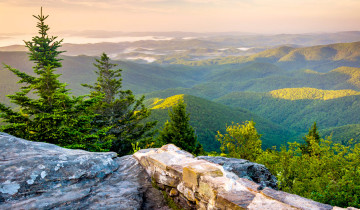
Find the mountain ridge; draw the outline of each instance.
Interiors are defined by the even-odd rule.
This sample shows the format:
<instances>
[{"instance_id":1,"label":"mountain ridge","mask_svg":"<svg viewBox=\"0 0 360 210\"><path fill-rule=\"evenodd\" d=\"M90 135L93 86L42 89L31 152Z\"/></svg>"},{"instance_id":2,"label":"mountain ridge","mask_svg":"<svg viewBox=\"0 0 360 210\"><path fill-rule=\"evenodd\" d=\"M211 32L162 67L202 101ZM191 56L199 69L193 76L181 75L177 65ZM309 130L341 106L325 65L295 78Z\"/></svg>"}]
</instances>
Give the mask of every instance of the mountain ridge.
<instances>
[{"instance_id":1,"label":"mountain ridge","mask_svg":"<svg viewBox=\"0 0 360 210\"><path fill-rule=\"evenodd\" d=\"M231 56L198 61L176 60L168 64L180 64L193 66L212 65L237 64L255 62L261 62L277 64L282 68L292 70L307 68L314 69L318 71L325 72L341 66L345 66L356 67L360 60L360 42L353 42L349 43L339 43L324 45L319 45L307 47L296 48L283 46L278 48L270 49L248 56ZM158 61L160 63L164 63L159 61Z\"/></svg>"}]
</instances>

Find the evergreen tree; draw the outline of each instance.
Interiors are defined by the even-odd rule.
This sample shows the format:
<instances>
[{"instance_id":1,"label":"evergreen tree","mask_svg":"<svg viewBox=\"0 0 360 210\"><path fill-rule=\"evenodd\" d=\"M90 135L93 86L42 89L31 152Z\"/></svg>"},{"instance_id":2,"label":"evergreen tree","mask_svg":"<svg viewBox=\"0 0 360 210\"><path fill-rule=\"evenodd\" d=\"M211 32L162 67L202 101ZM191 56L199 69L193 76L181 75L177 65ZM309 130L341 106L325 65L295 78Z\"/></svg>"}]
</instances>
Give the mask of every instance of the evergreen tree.
<instances>
[{"instance_id":1,"label":"evergreen tree","mask_svg":"<svg viewBox=\"0 0 360 210\"><path fill-rule=\"evenodd\" d=\"M5 68L12 72L20 78L19 83L23 84L20 91L8 96L14 104L18 106L18 111L12 109L0 103L0 117L3 118L6 125L1 127L1 131L29 140L46 142L56 144L67 147L73 147L91 150L102 150L103 146L102 143L97 141L99 137L107 129L101 129L94 133L90 123L96 115L88 109L101 100L97 97L90 100L84 100L84 96L78 97L71 97L68 89L66 89L66 84L60 82L58 79L60 75L55 73L57 69L62 66L61 59L57 57L63 52L58 50L61 45L62 40L56 41L57 37L49 36L47 32L50 28L44 23L48 16L44 16L41 9L40 15L34 17L38 20L37 27L39 30L39 35L32 38L32 41L26 41L25 44L29 51L29 59L35 63L34 70L35 76L27 74L5 64Z\"/></svg>"},{"instance_id":2,"label":"evergreen tree","mask_svg":"<svg viewBox=\"0 0 360 210\"><path fill-rule=\"evenodd\" d=\"M152 122L142 123L142 121L150 115L150 110L143 105L144 96L139 99L136 99L131 90L122 90L121 69L112 69L118 65L110 63L110 59L104 52L100 59L96 59L96 63L93 64L98 70L94 72L98 75L97 81L92 85L86 84L82 84L91 90L91 98L95 98L101 96L103 97L102 101L94 108L95 113L98 114L93 123L97 127L101 128L106 127L112 127L107 133L108 136L114 137L112 143L111 150L116 152L120 155L125 155L132 152L132 145L139 141L141 147L147 147L154 133L150 130L155 126L156 122Z\"/></svg>"},{"instance_id":3,"label":"evergreen tree","mask_svg":"<svg viewBox=\"0 0 360 210\"><path fill-rule=\"evenodd\" d=\"M182 149L194 154L199 154L203 152L202 145L197 141L197 137L195 134L194 130L189 123L190 118L186 111L186 105L183 100L180 100L179 103L172 108L172 113L169 109L170 122L166 122L162 131L161 131L158 139L161 144L167 144L171 143L174 144Z\"/></svg>"},{"instance_id":4,"label":"evergreen tree","mask_svg":"<svg viewBox=\"0 0 360 210\"><path fill-rule=\"evenodd\" d=\"M313 143L319 144L321 138L317 130L317 126L315 121L313 125L311 128L310 127L308 134L304 137L303 138L305 142L304 144L301 144L300 149L301 147L302 154L311 154L311 147Z\"/></svg>"}]
</instances>

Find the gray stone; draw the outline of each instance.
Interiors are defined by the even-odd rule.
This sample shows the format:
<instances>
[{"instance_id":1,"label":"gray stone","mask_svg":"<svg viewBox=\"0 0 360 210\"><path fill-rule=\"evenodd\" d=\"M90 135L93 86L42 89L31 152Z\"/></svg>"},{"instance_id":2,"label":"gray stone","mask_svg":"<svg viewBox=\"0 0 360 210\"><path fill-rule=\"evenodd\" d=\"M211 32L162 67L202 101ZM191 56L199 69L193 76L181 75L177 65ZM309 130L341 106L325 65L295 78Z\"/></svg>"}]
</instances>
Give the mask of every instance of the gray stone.
<instances>
[{"instance_id":1,"label":"gray stone","mask_svg":"<svg viewBox=\"0 0 360 210\"><path fill-rule=\"evenodd\" d=\"M116 153L95 153L78 150L65 149L51 144L27 141L4 133L0 133L0 209L121 209L167 209L161 193L152 187L149 177L136 159L131 156L116 157Z\"/></svg>"},{"instance_id":2,"label":"gray stone","mask_svg":"<svg viewBox=\"0 0 360 210\"><path fill-rule=\"evenodd\" d=\"M250 205L253 200L255 197L255 195L247 192L245 191L238 191L234 192L223 192L219 193L216 197L217 204L220 206L224 206L228 209L246 209L248 205Z\"/></svg>"},{"instance_id":3,"label":"gray stone","mask_svg":"<svg viewBox=\"0 0 360 210\"><path fill-rule=\"evenodd\" d=\"M276 177L271 174L267 168L263 165L251 162L247 160L241 159L221 157L219 156L215 157L211 156L198 156L197 159L202 159L214 163L221 165L226 170L234 173L240 178L245 178L249 180L259 184L261 188L268 187L275 189L277 189L277 181Z\"/></svg>"}]
</instances>

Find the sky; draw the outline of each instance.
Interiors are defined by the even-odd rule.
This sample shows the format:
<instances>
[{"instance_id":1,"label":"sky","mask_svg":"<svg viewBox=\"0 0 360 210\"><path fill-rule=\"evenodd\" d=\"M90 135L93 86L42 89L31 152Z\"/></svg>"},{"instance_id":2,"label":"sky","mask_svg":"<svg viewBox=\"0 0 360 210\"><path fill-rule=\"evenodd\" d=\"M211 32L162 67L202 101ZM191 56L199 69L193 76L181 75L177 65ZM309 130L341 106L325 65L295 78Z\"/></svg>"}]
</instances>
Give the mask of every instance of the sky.
<instances>
[{"instance_id":1,"label":"sky","mask_svg":"<svg viewBox=\"0 0 360 210\"><path fill-rule=\"evenodd\" d=\"M99 1L93 0L0 0L0 34L7 34L30 33L36 32L35 26L37 21L31 15L39 14L41 5L45 14L50 14L47 22L54 32L95 30L134 32L159 31L215 32L222 32L237 31L241 32L274 34L287 33L304 33L350 31L360 30L360 0L103 0Z\"/></svg>"}]
</instances>

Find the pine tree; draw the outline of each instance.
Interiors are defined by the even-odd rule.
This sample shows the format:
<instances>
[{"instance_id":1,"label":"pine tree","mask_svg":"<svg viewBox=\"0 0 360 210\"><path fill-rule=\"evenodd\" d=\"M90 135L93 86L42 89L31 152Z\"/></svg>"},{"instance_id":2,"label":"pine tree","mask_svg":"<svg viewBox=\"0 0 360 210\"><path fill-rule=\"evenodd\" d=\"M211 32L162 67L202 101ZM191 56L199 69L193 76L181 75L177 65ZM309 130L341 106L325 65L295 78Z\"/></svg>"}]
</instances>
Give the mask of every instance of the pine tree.
<instances>
[{"instance_id":1,"label":"pine tree","mask_svg":"<svg viewBox=\"0 0 360 210\"><path fill-rule=\"evenodd\" d=\"M159 136L158 139L161 144L167 144L171 143L174 144L182 149L194 154L199 154L203 152L202 145L197 141L197 137L193 128L189 123L190 118L186 111L186 105L183 100L180 100L177 105L173 106L172 112L169 110L170 123L168 120L164 125L164 127Z\"/></svg>"},{"instance_id":2,"label":"pine tree","mask_svg":"<svg viewBox=\"0 0 360 210\"><path fill-rule=\"evenodd\" d=\"M302 154L311 154L311 146L312 142L319 144L321 138L317 130L317 126L315 121L313 125L311 128L310 127L308 134L304 137L303 138L305 142L304 144L301 144L300 149L301 147Z\"/></svg>"},{"instance_id":3,"label":"pine tree","mask_svg":"<svg viewBox=\"0 0 360 210\"><path fill-rule=\"evenodd\" d=\"M12 72L20 78L19 83L23 84L20 91L8 96L14 104L18 106L19 112L0 103L0 116L7 123L0 130L7 133L29 140L46 142L56 144L67 147L73 147L91 150L101 150L102 146L98 141L99 135L107 130L101 129L96 132L90 125L95 115L89 108L98 102L101 98L93 98L89 100L84 100L84 96L78 97L71 97L65 83L61 83L58 79L60 75L55 73L62 65L58 56L63 52L58 50L61 46L62 40L56 41L57 37L48 35L49 26L45 24L45 20L49 17L42 15L42 7L40 15L34 16L38 21L37 26L39 30L39 35L32 38L32 41L25 41L25 44L29 51L29 59L34 62L35 66L33 68L35 76L27 74L5 64L5 68Z\"/></svg>"},{"instance_id":4,"label":"pine tree","mask_svg":"<svg viewBox=\"0 0 360 210\"><path fill-rule=\"evenodd\" d=\"M136 142L141 142L140 146L143 147L148 145L154 133L152 129L156 124L156 122L151 122L143 123L143 120L150 115L150 110L143 105L144 96L139 99L136 99L131 90L122 90L121 69L112 69L118 65L110 63L110 59L104 52L100 59L96 59L96 63L93 64L98 70L94 72L98 75L96 83L92 85L84 84L83 85L91 90L91 97L96 97L103 96L102 101L96 106L94 110L98 115L93 122L96 127L112 127L106 134L114 137L111 148L111 150L116 152L120 155L125 155L132 152L132 145Z\"/></svg>"}]
</instances>

